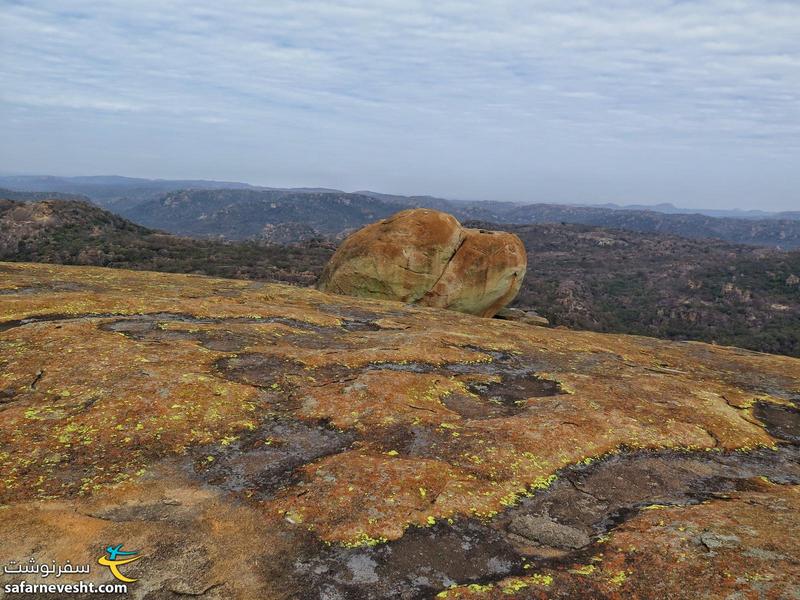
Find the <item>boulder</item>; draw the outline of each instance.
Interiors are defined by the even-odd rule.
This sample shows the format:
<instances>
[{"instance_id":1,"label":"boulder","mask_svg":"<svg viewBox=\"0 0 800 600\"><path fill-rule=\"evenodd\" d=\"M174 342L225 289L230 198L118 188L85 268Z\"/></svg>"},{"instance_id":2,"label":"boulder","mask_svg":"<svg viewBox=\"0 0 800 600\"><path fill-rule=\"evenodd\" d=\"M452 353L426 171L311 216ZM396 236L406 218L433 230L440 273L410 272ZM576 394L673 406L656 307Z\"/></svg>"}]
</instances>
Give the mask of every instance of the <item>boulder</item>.
<instances>
[{"instance_id":1,"label":"boulder","mask_svg":"<svg viewBox=\"0 0 800 600\"><path fill-rule=\"evenodd\" d=\"M402 301L443 308L490 318L511 301L519 291L526 268L527 258L524 246L518 237L510 233L464 228L452 215L429 209L409 209L358 230L344 241L326 266L318 285L321 290L345 295Z\"/></svg>"},{"instance_id":2,"label":"boulder","mask_svg":"<svg viewBox=\"0 0 800 600\"><path fill-rule=\"evenodd\" d=\"M544 326L549 326L549 320L532 310L524 310L517 308L510 308L506 307L499 311L495 314L495 318L506 320L515 321L531 325Z\"/></svg>"},{"instance_id":3,"label":"boulder","mask_svg":"<svg viewBox=\"0 0 800 600\"><path fill-rule=\"evenodd\" d=\"M321 290L345 295L416 302L434 285L463 239L463 231L457 220L448 214L426 209L413 209L398 213L388 218L360 229L345 239L325 267L318 286Z\"/></svg>"}]
</instances>

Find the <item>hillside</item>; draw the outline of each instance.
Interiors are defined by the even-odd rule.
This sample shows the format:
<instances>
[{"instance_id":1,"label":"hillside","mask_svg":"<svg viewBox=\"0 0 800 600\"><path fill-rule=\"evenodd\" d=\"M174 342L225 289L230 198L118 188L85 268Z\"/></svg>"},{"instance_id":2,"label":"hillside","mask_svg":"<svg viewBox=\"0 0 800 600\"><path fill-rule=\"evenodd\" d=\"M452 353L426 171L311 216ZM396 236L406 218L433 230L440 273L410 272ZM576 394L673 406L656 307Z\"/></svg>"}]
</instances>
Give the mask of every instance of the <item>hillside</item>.
<instances>
[{"instance_id":1,"label":"hillside","mask_svg":"<svg viewBox=\"0 0 800 600\"><path fill-rule=\"evenodd\" d=\"M121 177L102 177L0 176L0 185L16 190L35 192L57 191L88 197L95 203L141 224L178 234L242 239L259 236L264 227L287 222L302 223L317 232L336 236L404 208L423 207L446 211L462 220L480 220L501 223L523 224L563 222L675 235L699 239L720 239L736 243L771 246L787 249L800 247L800 214L795 211L780 213L675 208L672 204L619 206L613 204L597 206L449 200L430 196L404 196L367 191L348 193L337 190L314 188L276 189L235 182L196 180L156 180Z\"/></svg>"},{"instance_id":2,"label":"hillside","mask_svg":"<svg viewBox=\"0 0 800 600\"><path fill-rule=\"evenodd\" d=\"M711 241L699 241L672 236L647 234L574 225L534 225L514 226L483 224L484 226L513 232L524 241L529 257L528 272L514 305L533 308L556 324L578 329L639 334L678 340L691 339L745 347L761 351L800 356L800 251L787 252Z\"/></svg>"},{"instance_id":3,"label":"hillside","mask_svg":"<svg viewBox=\"0 0 800 600\"><path fill-rule=\"evenodd\" d=\"M219 276L281 281L309 285L314 282L332 251L329 244L310 241L304 244L281 246L256 241L232 243L218 241L183 238L148 229L85 202L49 201L34 203L25 203L0 200L0 260L27 261L205 274Z\"/></svg>"},{"instance_id":4,"label":"hillside","mask_svg":"<svg viewBox=\"0 0 800 600\"><path fill-rule=\"evenodd\" d=\"M533 308L557 325L596 331L631 333L679 340L688 339L737 345L755 350L800 356L800 253L707 241L699 241L658 234L645 234L577 225L543 225L509 226L472 222L472 226L510 230L521 237L529 255L528 272L515 305ZM0 201L0 260L60 263L213 275L313 285L334 250L334 244L312 239L307 224L280 223L264 231L275 244L258 241L231 242L175 237L142 227L86 203L50 202L27 204ZM286 246L278 245L303 234L307 240Z\"/></svg>"},{"instance_id":5,"label":"hillside","mask_svg":"<svg viewBox=\"0 0 800 600\"><path fill-rule=\"evenodd\" d=\"M742 219L784 219L795 220L800 219L800 212L794 211L772 212L755 209L698 209L681 207L677 207L670 203L662 203L654 205L631 204L625 205L621 205L614 203L597 204L595 207L629 210L639 210L652 211L670 214L700 214L715 217L730 217Z\"/></svg>"},{"instance_id":6,"label":"hillside","mask_svg":"<svg viewBox=\"0 0 800 600\"><path fill-rule=\"evenodd\" d=\"M48 192L52 190L60 190L83 196L104 207L129 208L143 201L155 199L169 192L191 189L243 189L279 191L297 193L319 193L328 192L342 194L347 192L338 189L308 187L292 188L278 188L253 185L240 182L205 180L176 180L154 179L114 176L88 176L68 177L46 176L8 176L0 176L0 186L23 192ZM649 204L577 204L575 205L593 208L652 212L670 214L697 214L715 217L729 217L741 219L771 219L800 220L800 211L771 212L755 209L713 209L678 207L671 203ZM406 196L363 190L352 194L379 198L389 203L410 206L422 206L451 212L461 205L473 209L490 204L485 202L454 200L422 195ZM491 202L498 206L512 207L530 203ZM485 218L476 214L472 218Z\"/></svg>"},{"instance_id":7,"label":"hillside","mask_svg":"<svg viewBox=\"0 0 800 600\"><path fill-rule=\"evenodd\" d=\"M123 216L143 225L162 228L172 233L183 235L245 239L259 236L266 226L287 222L303 223L324 235L337 236L409 207L425 207L449 212L461 220L479 220L500 223L523 224L564 222L631 230L647 233L661 233L699 239L720 239L737 243L792 248L800 247L800 221L788 219L758 219L720 218L697 214L666 214L649 211L543 204L526 205L497 202L461 202L423 196L406 197L372 193L352 194L341 192L304 192L277 190L184 190L119 211Z\"/></svg>"},{"instance_id":8,"label":"hillside","mask_svg":"<svg viewBox=\"0 0 800 600\"><path fill-rule=\"evenodd\" d=\"M112 176L90 176L68 177L46 176L0 176L0 185L18 191L50 193L54 190L82 196L103 207L119 210L128 209L143 201L153 199L172 191L184 189L217 189L221 188L236 189L247 189L255 187L245 183L222 181L196 180L167 180ZM53 198L58 196L48 195Z\"/></svg>"},{"instance_id":9,"label":"hillside","mask_svg":"<svg viewBox=\"0 0 800 600\"><path fill-rule=\"evenodd\" d=\"M800 578L797 531L800 527L800 360L702 344L543 328L388 302L360 300L287 286L191 276L81 267L4 263L0 264L0 562L33 561L95 565L88 575L66 575L58 581L112 582L109 572L96 566L100 549L111 542L140 553L142 560L119 568L130 579L129 598L200 596L213 599L586 598L663 598L790 597Z\"/></svg>"},{"instance_id":10,"label":"hillside","mask_svg":"<svg viewBox=\"0 0 800 600\"><path fill-rule=\"evenodd\" d=\"M382 202L368 197L335 192L304 192L237 190L191 190L171 193L159 199L143 203L121 214L138 223L163 229L176 234L241 240L261 236L266 228L287 222L302 223L320 233L332 237L403 210L401 205Z\"/></svg>"},{"instance_id":11,"label":"hillside","mask_svg":"<svg viewBox=\"0 0 800 600\"><path fill-rule=\"evenodd\" d=\"M4 199L25 202L34 202L53 199L64 200L70 200L88 202L91 200L87 197L82 195L62 192L42 191L37 192L29 191L16 191L0 188L0 199Z\"/></svg>"},{"instance_id":12,"label":"hillside","mask_svg":"<svg viewBox=\"0 0 800 600\"><path fill-rule=\"evenodd\" d=\"M622 229L646 233L660 233L698 239L718 239L736 243L779 247L788 249L800 247L800 221L789 219L750 219L714 217L700 214L667 214L641 210L609 209L590 207L539 204L514 207L505 213L503 222L519 224L564 222Z\"/></svg>"}]
</instances>

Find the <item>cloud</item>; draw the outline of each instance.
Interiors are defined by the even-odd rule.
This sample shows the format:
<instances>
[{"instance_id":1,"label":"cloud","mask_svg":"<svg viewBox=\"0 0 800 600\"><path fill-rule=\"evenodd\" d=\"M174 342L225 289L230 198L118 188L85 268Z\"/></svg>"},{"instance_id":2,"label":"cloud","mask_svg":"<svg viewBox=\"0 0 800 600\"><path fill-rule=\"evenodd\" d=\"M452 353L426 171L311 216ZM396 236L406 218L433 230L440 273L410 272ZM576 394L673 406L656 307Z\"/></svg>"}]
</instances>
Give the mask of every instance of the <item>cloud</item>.
<instances>
[{"instance_id":1,"label":"cloud","mask_svg":"<svg viewBox=\"0 0 800 600\"><path fill-rule=\"evenodd\" d=\"M10 127L0 146L6 169L63 172L97 164L93 172L112 170L126 174L243 178L266 184L333 185L520 200L649 201L716 204L749 202L754 189L777 207L797 201L798 176L787 171L800 154L800 4L767 0L712 0L689 2L658 0L466 1L350 0L334 3L319 0L227 3L182 0L96 1L31 0L23 3L0 1L0 69L3 75L0 108Z\"/></svg>"}]
</instances>

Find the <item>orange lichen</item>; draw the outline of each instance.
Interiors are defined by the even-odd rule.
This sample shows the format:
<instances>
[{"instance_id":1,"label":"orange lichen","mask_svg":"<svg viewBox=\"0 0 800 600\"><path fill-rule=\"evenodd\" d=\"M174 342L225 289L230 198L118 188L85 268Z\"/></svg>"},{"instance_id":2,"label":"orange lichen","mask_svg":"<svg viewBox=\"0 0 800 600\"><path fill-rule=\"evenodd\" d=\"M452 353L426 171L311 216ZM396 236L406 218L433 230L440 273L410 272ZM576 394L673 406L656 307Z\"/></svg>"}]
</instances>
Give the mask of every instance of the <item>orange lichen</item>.
<instances>
[{"instance_id":1,"label":"orange lichen","mask_svg":"<svg viewBox=\"0 0 800 600\"><path fill-rule=\"evenodd\" d=\"M0 429L0 449L9 449L0 455L0 499L19 498L30 496L55 497L75 492L88 493L105 484L118 483L136 475L154 459L164 455L181 453L189 446L213 442L242 429L257 418L258 394L254 388L210 376L209 367L218 355L186 341L167 345L148 344L96 329L100 320L66 321L55 326L42 323L6 331L0 338L3 361L0 388L16 391L15 400L3 412L3 423ZM175 370L176 363L184 366L179 372Z\"/></svg>"},{"instance_id":2,"label":"orange lichen","mask_svg":"<svg viewBox=\"0 0 800 600\"><path fill-rule=\"evenodd\" d=\"M365 534L370 539L397 539L407 527L462 515L489 517L548 484L559 469L628 447L730 450L772 446L777 442L751 413L754 401L783 403L800 389L800 360L697 344L679 344L638 337L558 330L477 318L447 311L328 295L309 289L179 275L43 265L3 264L4 292L0 297L0 323L45 315L67 319L10 327L0 333L0 390L10 390L14 399L4 407L0 436L0 495L4 502L95 493L104 486L140 476L164 458L181 456L204 444L228 451L269 415L312 423L324 422L355 437L352 448L307 464L296 472L302 478L262 505L267 514L295 514L324 541L351 543ZM503 387L512 377L532 379L534 375L553 389L502 401ZM153 327L140 334L112 331L105 327L119 318L90 315L147 315ZM483 394L480 385L500 391Z\"/></svg>"}]
</instances>

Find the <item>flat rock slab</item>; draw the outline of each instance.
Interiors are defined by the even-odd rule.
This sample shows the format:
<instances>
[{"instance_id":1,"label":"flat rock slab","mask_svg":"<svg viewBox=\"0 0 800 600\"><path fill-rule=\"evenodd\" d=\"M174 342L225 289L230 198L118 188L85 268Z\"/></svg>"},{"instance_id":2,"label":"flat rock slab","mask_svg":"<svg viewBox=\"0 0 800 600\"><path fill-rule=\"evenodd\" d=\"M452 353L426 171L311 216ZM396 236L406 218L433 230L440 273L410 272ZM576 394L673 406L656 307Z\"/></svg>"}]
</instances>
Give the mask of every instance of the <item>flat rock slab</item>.
<instances>
[{"instance_id":1,"label":"flat rock slab","mask_svg":"<svg viewBox=\"0 0 800 600\"><path fill-rule=\"evenodd\" d=\"M800 433L797 419L800 396L800 360L716 346L544 328L403 303L345 297L307 289L192 276L46 265L0 263L0 564L29 560L92 565L86 581L111 584L113 576L96 562L110 543L141 551L141 560L121 568L133 579L127 598L310 598L549 597L790 598L799 588Z\"/></svg>"},{"instance_id":2,"label":"flat rock slab","mask_svg":"<svg viewBox=\"0 0 800 600\"><path fill-rule=\"evenodd\" d=\"M576 528L561 524L548 517L535 516L528 514L523 514L513 519L509 525L508 530L513 533L541 545L565 549L577 549L588 545L592 541L587 533Z\"/></svg>"}]
</instances>

